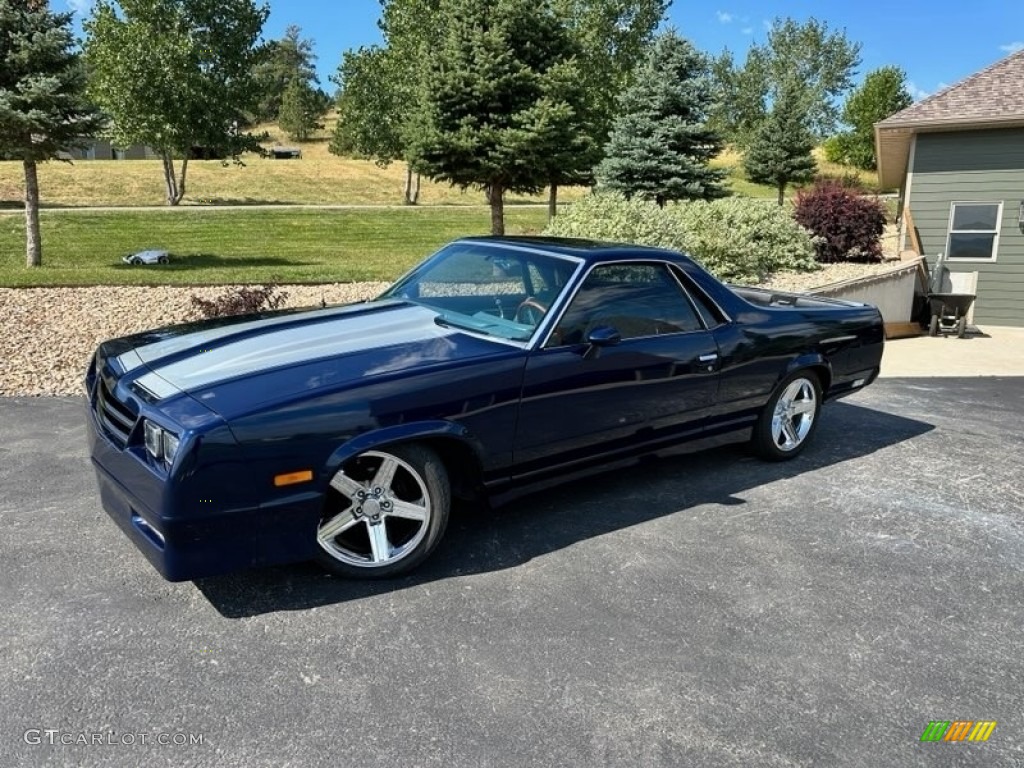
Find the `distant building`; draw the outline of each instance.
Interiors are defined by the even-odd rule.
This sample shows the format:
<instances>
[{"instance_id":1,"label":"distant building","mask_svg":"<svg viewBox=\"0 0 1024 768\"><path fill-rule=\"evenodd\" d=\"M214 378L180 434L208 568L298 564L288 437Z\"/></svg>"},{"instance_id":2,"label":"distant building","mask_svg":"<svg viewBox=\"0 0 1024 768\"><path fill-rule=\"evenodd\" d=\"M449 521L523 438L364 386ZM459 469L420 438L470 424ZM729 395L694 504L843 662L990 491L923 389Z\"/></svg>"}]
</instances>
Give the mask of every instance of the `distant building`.
<instances>
[{"instance_id":1,"label":"distant building","mask_svg":"<svg viewBox=\"0 0 1024 768\"><path fill-rule=\"evenodd\" d=\"M116 148L109 141L96 139L90 142L83 148L65 151L60 155L63 159L76 160L121 160L154 159L159 158L159 154L151 148L143 145L133 145L125 149Z\"/></svg>"}]
</instances>

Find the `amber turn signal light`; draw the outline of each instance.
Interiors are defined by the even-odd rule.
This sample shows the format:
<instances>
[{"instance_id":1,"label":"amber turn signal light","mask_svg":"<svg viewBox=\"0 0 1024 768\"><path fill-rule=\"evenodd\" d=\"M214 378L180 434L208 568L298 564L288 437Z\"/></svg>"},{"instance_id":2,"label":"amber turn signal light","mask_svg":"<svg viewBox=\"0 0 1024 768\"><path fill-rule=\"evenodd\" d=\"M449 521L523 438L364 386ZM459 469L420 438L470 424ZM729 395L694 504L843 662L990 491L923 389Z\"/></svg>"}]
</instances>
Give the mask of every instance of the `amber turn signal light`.
<instances>
[{"instance_id":1,"label":"amber turn signal light","mask_svg":"<svg viewBox=\"0 0 1024 768\"><path fill-rule=\"evenodd\" d=\"M302 483L313 480L313 472L310 470L304 470L295 472L281 474L274 476L274 485L278 487Z\"/></svg>"}]
</instances>

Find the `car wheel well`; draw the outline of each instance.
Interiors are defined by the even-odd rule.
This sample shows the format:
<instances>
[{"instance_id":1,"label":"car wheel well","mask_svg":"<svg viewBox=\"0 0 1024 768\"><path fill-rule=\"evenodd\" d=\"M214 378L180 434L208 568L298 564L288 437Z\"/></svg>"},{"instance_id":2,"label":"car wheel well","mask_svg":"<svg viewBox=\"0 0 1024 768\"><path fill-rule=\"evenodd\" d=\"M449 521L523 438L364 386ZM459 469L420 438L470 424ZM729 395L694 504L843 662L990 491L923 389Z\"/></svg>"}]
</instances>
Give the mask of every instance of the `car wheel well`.
<instances>
[{"instance_id":1,"label":"car wheel well","mask_svg":"<svg viewBox=\"0 0 1024 768\"><path fill-rule=\"evenodd\" d=\"M433 451L441 461L448 477L452 496L464 500L480 500L484 494L482 483L482 469L479 458L471 447L459 439L440 436L429 436L372 446L372 450L383 450L400 445L421 445Z\"/></svg>"},{"instance_id":2,"label":"car wheel well","mask_svg":"<svg viewBox=\"0 0 1024 768\"><path fill-rule=\"evenodd\" d=\"M449 477L452 495L457 498L467 500L478 499L483 495L481 486L482 472L479 458L470 446L458 439L441 437L432 437L414 441L428 447L436 453L444 465Z\"/></svg>"},{"instance_id":3,"label":"car wheel well","mask_svg":"<svg viewBox=\"0 0 1024 768\"><path fill-rule=\"evenodd\" d=\"M820 390L823 396L827 393L831 383L831 372L826 365L813 365L803 370L814 374L817 378Z\"/></svg>"}]
</instances>

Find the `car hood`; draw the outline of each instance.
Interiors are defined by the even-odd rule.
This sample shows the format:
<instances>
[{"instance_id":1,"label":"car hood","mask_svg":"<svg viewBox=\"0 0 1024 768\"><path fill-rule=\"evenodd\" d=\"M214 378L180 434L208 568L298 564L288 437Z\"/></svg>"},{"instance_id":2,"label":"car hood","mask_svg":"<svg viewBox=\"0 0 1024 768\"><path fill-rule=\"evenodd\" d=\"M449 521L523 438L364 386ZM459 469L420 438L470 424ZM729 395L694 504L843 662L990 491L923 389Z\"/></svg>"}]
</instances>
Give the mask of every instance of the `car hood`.
<instances>
[{"instance_id":1,"label":"car hood","mask_svg":"<svg viewBox=\"0 0 1024 768\"><path fill-rule=\"evenodd\" d=\"M187 393L227 419L273 402L284 402L315 391L341 389L387 375L407 375L444 365L457 365L482 358L524 354L520 347L471 335L436 323L437 313L422 306L400 301L382 301L317 310L225 319L170 327L108 342L100 349L105 359L115 358L133 392L151 403L159 403Z\"/></svg>"}]
</instances>

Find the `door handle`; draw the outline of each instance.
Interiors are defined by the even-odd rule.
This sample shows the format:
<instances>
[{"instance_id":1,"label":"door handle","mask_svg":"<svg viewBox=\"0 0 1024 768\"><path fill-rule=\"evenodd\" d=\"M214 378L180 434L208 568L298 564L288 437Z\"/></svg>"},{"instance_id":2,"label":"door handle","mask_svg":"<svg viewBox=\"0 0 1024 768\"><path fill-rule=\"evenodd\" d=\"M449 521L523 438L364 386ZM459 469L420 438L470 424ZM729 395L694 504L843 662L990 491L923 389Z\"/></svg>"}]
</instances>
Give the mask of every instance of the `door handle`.
<instances>
[{"instance_id":1,"label":"door handle","mask_svg":"<svg viewBox=\"0 0 1024 768\"><path fill-rule=\"evenodd\" d=\"M698 369L703 372L708 373L713 373L716 369L719 356L717 353L701 354L697 359L698 363Z\"/></svg>"}]
</instances>

